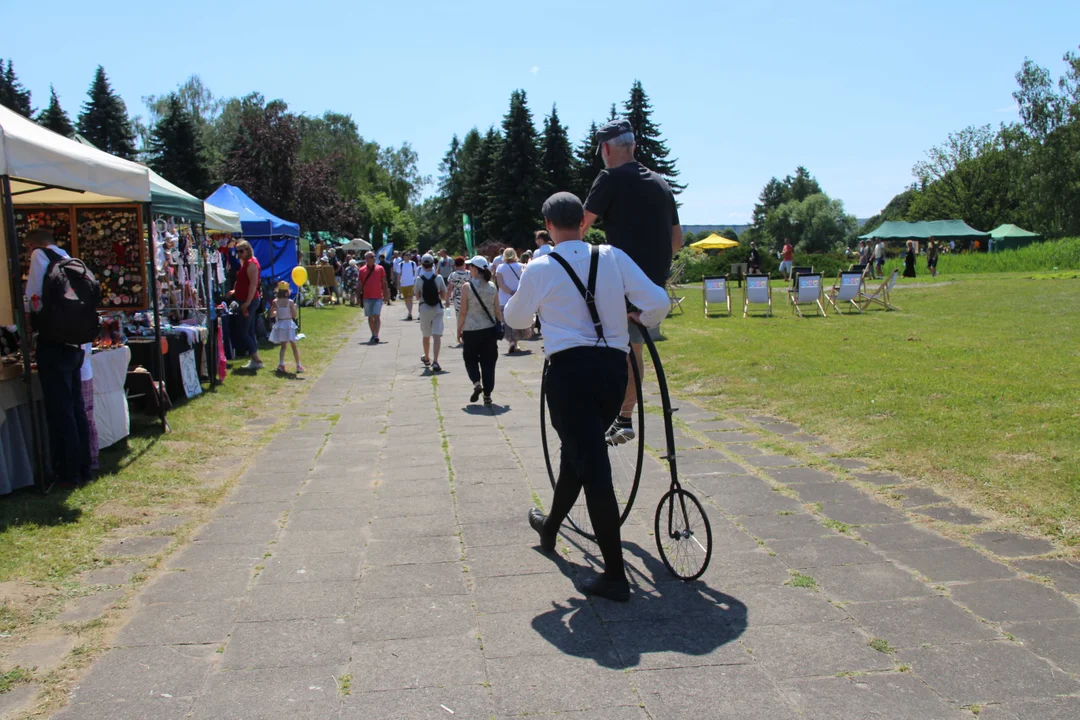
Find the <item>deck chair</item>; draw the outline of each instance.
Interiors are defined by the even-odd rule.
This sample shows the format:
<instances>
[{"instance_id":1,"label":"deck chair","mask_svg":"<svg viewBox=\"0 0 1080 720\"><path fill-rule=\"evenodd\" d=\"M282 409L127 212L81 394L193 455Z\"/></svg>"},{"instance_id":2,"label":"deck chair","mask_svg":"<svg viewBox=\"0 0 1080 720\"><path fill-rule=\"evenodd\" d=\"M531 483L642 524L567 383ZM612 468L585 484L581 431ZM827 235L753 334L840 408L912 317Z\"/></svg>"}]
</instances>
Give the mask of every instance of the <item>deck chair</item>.
<instances>
[{"instance_id":1,"label":"deck chair","mask_svg":"<svg viewBox=\"0 0 1080 720\"><path fill-rule=\"evenodd\" d=\"M750 274L745 277L744 294L744 309L743 318L747 317L750 304L762 304L767 305L766 316L772 316L772 308L771 289L769 276L762 274Z\"/></svg>"},{"instance_id":2,"label":"deck chair","mask_svg":"<svg viewBox=\"0 0 1080 720\"><path fill-rule=\"evenodd\" d=\"M856 301L861 305L864 310L871 304L881 305L886 310L899 310L899 308L892 304L890 294L896 283L899 276L899 270L895 268L887 280L883 280L877 288L868 292L865 287L860 291Z\"/></svg>"},{"instance_id":3,"label":"deck chair","mask_svg":"<svg viewBox=\"0 0 1080 720\"><path fill-rule=\"evenodd\" d=\"M837 306L837 301L845 304L849 303L862 314L863 309L856 301L863 289L863 272L857 271L839 272L836 284L825 292L825 297L829 304L839 313L841 309Z\"/></svg>"},{"instance_id":4,"label":"deck chair","mask_svg":"<svg viewBox=\"0 0 1080 720\"><path fill-rule=\"evenodd\" d=\"M684 311L681 306L684 298L676 294L676 289L679 288L681 280L685 270L686 262L684 259L674 263L671 268L665 288L668 294L670 305L668 316L670 317L677 308L680 313Z\"/></svg>"},{"instance_id":5,"label":"deck chair","mask_svg":"<svg viewBox=\"0 0 1080 720\"><path fill-rule=\"evenodd\" d=\"M729 279L737 282L739 287L741 288L744 279L748 272L748 263L736 263L730 265Z\"/></svg>"},{"instance_id":6,"label":"deck chair","mask_svg":"<svg viewBox=\"0 0 1080 720\"><path fill-rule=\"evenodd\" d=\"M731 298L728 289L728 281L726 277L721 276L703 277L703 295L705 316L709 318L709 304L726 305L728 316L731 316Z\"/></svg>"},{"instance_id":7,"label":"deck chair","mask_svg":"<svg viewBox=\"0 0 1080 720\"><path fill-rule=\"evenodd\" d=\"M868 264L851 264L849 268L848 272L858 272L862 275L866 275L865 274Z\"/></svg>"},{"instance_id":8,"label":"deck chair","mask_svg":"<svg viewBox=\"0 0 1080 720\"><path fill-rule=\"evenodd\" d=\"M821 301L822 293L821 274L804 274L796 275L797 288L789 293L789 299L794 313L798 313L799 317L804 317L800 306L804 304L815 304L824 318L827 314Z\"/></svg>"}]
</instances>

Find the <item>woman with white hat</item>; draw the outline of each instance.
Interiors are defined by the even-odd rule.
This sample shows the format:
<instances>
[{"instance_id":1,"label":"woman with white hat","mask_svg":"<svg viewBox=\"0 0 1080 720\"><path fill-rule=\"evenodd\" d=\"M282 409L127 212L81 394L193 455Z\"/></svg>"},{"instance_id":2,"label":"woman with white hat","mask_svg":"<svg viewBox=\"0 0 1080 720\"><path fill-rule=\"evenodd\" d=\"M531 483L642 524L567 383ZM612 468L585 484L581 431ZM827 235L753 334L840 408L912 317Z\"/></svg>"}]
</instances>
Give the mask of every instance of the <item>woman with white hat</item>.
<instances>
[{"instance_id":1,"label":"woman with white hat","mask_svg":"<svg viewBox=\"0 0 1080 720\"><path fill-rule=\"evenodd\" d=\"M471 276L461 289L457 329L457 340L463 347L463 357L467 373L474 386L470 402L477 402L482 392L484 404L488 406L492 404L491 395L494 385L498 351L497 342L502 335L502 312L497 299L497 292L491 281L491 272L489 262L481 256L475 256L465 264Z\"/></svg>"}]
</instances>

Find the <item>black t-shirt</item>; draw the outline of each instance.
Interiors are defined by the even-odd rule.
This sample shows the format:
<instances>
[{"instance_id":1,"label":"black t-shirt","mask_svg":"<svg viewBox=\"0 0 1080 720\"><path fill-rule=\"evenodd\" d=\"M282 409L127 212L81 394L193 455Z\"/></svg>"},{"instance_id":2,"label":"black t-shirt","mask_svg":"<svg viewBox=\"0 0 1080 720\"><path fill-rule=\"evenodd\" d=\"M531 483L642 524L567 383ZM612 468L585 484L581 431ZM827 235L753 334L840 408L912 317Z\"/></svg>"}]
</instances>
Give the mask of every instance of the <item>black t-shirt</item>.
<instances>
[{"instance_id":1,"label":"black t-shirt","mask_svg":"<svg viewBox=\"0 0 1080 720\"><path fill-rule=\"evenodd\" d=\"M655 284L663 287L667 280L672 260L672 228L680 223L675 198L669 185L663 178L635 161L613 168L602 170L594 182L585 203L585 209L603 219L607 243L626 252Z\"/></svg>"}]
</instances>

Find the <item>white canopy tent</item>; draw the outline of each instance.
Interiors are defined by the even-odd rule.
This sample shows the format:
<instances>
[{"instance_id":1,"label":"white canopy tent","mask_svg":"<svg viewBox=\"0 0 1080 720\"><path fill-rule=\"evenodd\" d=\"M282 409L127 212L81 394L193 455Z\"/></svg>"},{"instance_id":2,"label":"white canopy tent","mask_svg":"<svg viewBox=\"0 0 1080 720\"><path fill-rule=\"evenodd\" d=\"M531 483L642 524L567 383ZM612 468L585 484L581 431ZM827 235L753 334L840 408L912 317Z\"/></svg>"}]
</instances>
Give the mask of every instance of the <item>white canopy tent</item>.
<instances>
[{"instance_id":1,"label":"white canopy tent","mask_svg":"<svg viewBox=\"0 0 1080 720\"><path fill-rule=\"evenodd\" d=\"M204 207L206 227L209 230L219 232L238 233L242 233L242 229L239 214L204 202Z\"/></svg>"},{"instance_id":2,"label":"white canopy tent","mask_svg":"<svg viewBox=\"0 0 1080 720\"><path fill-rule=\"evenodd\" d=\"M360 238L352 239L346 243L342 244L338 249L346 251L365 252L372 249L372 245L368 242Z\"/></svg>"}]
</instances>

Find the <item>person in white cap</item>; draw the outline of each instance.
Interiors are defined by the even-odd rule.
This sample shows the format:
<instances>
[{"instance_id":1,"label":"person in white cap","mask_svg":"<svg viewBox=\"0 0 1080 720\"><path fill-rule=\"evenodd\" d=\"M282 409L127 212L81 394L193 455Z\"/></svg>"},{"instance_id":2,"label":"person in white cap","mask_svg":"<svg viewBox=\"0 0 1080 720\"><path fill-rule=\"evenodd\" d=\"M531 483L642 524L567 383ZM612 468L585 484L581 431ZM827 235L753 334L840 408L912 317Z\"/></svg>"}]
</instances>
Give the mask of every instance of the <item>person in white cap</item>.
<instances>
[{"instance_id":1,"label":"person in white cap","mask_svg":"<svg viewBox=\"0 0 1080 720\"><path fill-rule=\"evenodd\" d=\"M422 269L415 281L413 294L420 299L418 313L422 331L424 354L421 360L425 366L430 365L432 372L441 372L439 361L441 338L444 331L444 318L443 309L446 298L446 285L444 279L435 270L435 259L429 254L425 254L421 259Z\"/></svg>"},{"instance_id":2,"label":"person in white cap","mask_svg":"<svg viewBox=\"0 0 1080 720\"><path fill-rule=\"evenodd\" d=\"M604 562L604 575L582 589L585 593L619 601L629 600L629 586L624 570L620 533L620 513L612 482L606 433L620 411L629 375L628 356L630 349L626 300L639 309L628 315L647 325L662 320L671 306L665 289L655 284L626 253L614 247L584 243L585 215L581 201L572 193L562 192L553 195L542 205L546 226L556 246L550 254L534 259L523 271L519 286L505 307L505 321L510 327L528 328L538 312L543 323L548 367L545 379L551 422L561 441L561 460L549 516L532 507L528 522L539 533L542 550L553 552L559 528L584 488L589 515Z\"/></svg>"},{"instance_id":3,"label":"person in white cap","mask_svg":"<svg viewBox=\"0 0 1080 720\"><path fill-rule=\"evenodd\" d=\"M462 285L457 325L457 338L463 349L463 358L468 376L475 386L469 402L477 402L482 392L485 406L492 406L491 394L494 388L496 363L498 358L498 327L503 320L488 261L478 254L466 263L471 278Z\"/></svg>"}]
</instances>

